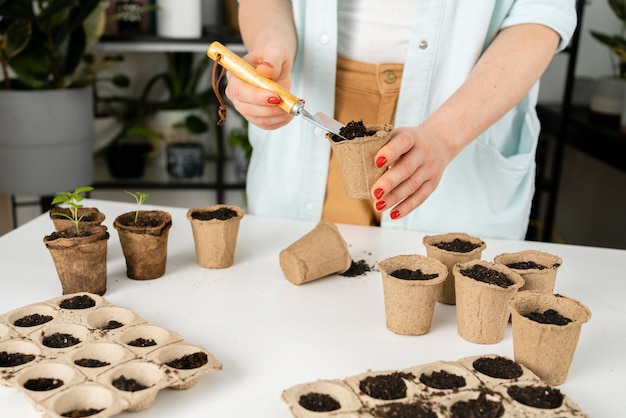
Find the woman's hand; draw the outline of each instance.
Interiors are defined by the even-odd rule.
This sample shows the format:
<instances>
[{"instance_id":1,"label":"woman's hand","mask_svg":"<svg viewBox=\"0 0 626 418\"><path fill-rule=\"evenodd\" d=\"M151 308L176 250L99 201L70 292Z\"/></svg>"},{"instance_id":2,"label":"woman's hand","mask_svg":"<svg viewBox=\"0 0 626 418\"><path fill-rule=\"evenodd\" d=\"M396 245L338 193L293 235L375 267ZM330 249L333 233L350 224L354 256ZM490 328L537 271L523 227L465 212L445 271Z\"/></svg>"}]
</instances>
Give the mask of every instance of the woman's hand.
<instances>
[{"instance_id":1,"label":"woman's hand","mask_svg":"<svg viewBox=\"0 0 626 418\"><path fill-rule=\"evenodd\" d=\"M389 143L382 147L376 155L375 163L379 167L390 166L389 170L379 179L375 183L372 188L372 195L375 200L375 208L381 212L391 208L390 218L395 219L403 217L422 204L438 186L444 170L453 157L444 140L435 136L422 127L413 128L397 128L392 131Z\"/></svg>"},{"instance_id":2,"label":"woman's hand","mask_svg":"<svg viewBox=\"0 0 626 418\"><path fill-rule=\"evenodd\" d=\"M279 107L280 97L271 91L259 88L244 82L228 72L227 77L227 86L225 92L239 113L250 122L264 129L270 130L280 128L292 120L294 116L286 112ZM259 74L274 81L289 90L291 83L291 76L292 58L284 47L277 44L269 44L260 50L253 51L242 57L255 68Z\"/></svg>"}]
</instances>

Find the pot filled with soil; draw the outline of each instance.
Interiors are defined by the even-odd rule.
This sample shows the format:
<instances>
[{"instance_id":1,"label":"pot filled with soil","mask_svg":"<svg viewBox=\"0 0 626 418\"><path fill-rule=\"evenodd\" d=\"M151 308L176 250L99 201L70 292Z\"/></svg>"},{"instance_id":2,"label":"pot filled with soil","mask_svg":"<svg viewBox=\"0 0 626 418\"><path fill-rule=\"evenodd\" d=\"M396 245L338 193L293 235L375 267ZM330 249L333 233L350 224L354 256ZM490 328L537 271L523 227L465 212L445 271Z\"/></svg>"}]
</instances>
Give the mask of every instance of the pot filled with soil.
<instances>
[{"instance_id":1,"label":"pot filled with soil","mask_svg":"<svg viewBox=\"0 0 626 418\"><path fill-rule=\"evenodd\" d=\"M299 285L333 274L346 272L352 265L352 259L347 244L335 224L327 221L320 221L313 229L279 253L279 262L284 275L292 284Z\"/></svg>"},{"instance_id":2,"label":"pot filled with soil","mask_svg":"<svg viewBox=\"0 0 626 418\"><path fill-rule=\"evenodd\" d=\"M49 216L52 221L56 231L59 231L75 225L71 218L72 214L70 208L65 207L55 206L49 210ZM80 225L86 227L101 225L105 218L105 215L96 208L78 208L77 212L80 219Z\"/></svg>"},{"instance_id":3,"label":"pot filled with soil","mask_svg":"<svg viewBox=\"0 0 626 418\"><path fill-rule=\"evenodd\" d=\"M438 260L444 264L448 270L448 275L444 283L442 291L437 301L447 304L453 305L456 303L455 288L455 281L453 271L454 264L463 263L481 258L483 252L486 248L486 244L479 238L463 233L449 233L429 236L425 236L422 241L426 249L427 256Z\"/></svg>"},{"instance_id":4,"label":"pot filled with soil","mask_svg":"<svg viewBox=\"0 0 626 418\"><path fill-rule=\"evenodd\" d=\"M515 361L526 366L549 385L559 385L565 382L578 342L582 326L591 318L591 312L587 307L577 300L558 294L552 294L536 291L525 291L515 295L509 302L512 318L512 329Z\"/></svg>"},{"instance_id":5,"label":"pot filled with soil","mask_svg":"<svg viewBox=\"0 0 626 418\"><path fill-rule=\"evenodd\" d=\"M194 241L197 263L203 268L227 268L233 265L240 223L244 215L243 209L233 205L218 204L204 207L192 208L187 211L187 218L191 224Z\"/></svg>"},{"instance_id":6,"label":"pot filled with soil","mask_svg":"<svg viewBox=\"0 0 626 418\"><path fill-rule=\"evenodd\" d=\"M524 250L519 252L498 254L494 259L494 262L506 266L522 276L525 282L520 291L531 290L535 290L547 293L552 293L554 289L556 278L558 268L562 265L562 259L555 255L535 250Z\"/></svg>"},{"instance_id":7,"label":"pot filled with soil","mask_svg":"<svg viewBox=\"0 0 626 418\"><path fill-rule=\"evenodd\" d=\"M137 280L148 280L161 277L165 272L167 257L167 248L169 231L172 225L172 218L168 212L159 210L138 210L121 214L115 218L113 226L117 231L127 267L127 277Z\"/></svg>"},{"instance_id":8,"label":"pot filled with soil","mask_svg":"<svg viewBox=\"0 0 626 418\"><path fill-rule=\"evenodd\" d=\"M411 335L421 335L427 333L430 329L436 302L448 273L446 266L437 260L420 255L400 255L385 259L378 264L383 280L383 289L387 328L396 334Z\"/></svg>"},{"instance_id":9,"label":"pot filled with soil","mask_svg":"<svg viewBox=\"0 0 626 418\"><path fill-rule=\"evenodd\" d=\"M458 334L467 341L480 344L494 344L500 342L504 337L504 332L510 315L508 304L509 299L523 286L524 281L521 276L505 266L481 260L474 260L464 263L457 264L452 268L455 279L456 302Z\"/></svg>"},{"instance_id":10,"label":"pot filled with soil","mask_svg":"<svg viewBox=\"0 0 626 418\"><path fill-rule=\"evenodd\" d=\"M376 180L386 171L387 167L377 168L374 162L375 156L379 149L389 142L392 125L379 125L365 126L363 121L352 121L339 130L344 139L331 133L327 134L333 152L336 156L345 190L348 197L356 199L371 199L371 188Z\"/></svg>"},{"instance_id":11,"label":"pot filled with soil","mask_svg":"<svg viewBox=\"0 0 626 418\"><path fill-rule=\"evenodd\" d=\"M52 256L57 273L62 286L62 294L85 292L102 295L106 292L107 278L107 247L109 236L106 225L89 227L83 227L79 229L74 226L53 233L44 237L43 241Z\"/></svg>"}]
</instances>

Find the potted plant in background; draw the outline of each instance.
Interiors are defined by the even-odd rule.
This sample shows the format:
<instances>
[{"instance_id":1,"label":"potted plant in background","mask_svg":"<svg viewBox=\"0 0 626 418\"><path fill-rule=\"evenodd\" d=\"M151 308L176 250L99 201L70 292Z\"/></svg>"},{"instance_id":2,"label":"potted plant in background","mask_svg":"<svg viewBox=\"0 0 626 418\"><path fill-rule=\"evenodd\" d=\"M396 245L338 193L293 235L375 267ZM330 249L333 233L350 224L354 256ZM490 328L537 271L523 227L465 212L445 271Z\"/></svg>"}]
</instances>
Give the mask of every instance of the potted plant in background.
<instances>
[{"instance_id":1,"label":"potted plant in background","mask_svg":"<svg viewBox=\"0 0 626 418\"><path fill-rule=\"evenodd\" d=\"M615 126L622 126L622 130L626 131L626 112L624 108L626 104L624 98L626 91L626 0L608 0L608 4L615 15L621 22L621 32L612 35L593 30L590 31L592 37L602 44L608 47L611 52L611 57L614 70L612 76L602 77L597 81L595 90L590 101L591 118L596 122Z\"/></svg>"},{"instance_id":2,"label":"potted plant in background","mask_svg":"<svg viewBox=\"0 0 626 418\"><path fill-rule=\"evenodd\" d=\"M51 255L62 286L63 294L86 292L102 295L106 292L107 276L107 246L109 234L105 225L98 224L94 225L87 224L83 225L82 221L87 214L81 211L83 198L82 194L94 189L90 187L79 187L71 191L58 193L51 203L63 205L68 211L57 211L54 215L66 218L71 221L71 226L44 237L44 243Z\"/></svg>"},{"instance_id":3,"label":"potted plant in background","mask_svg":"<svg viewBox=\"0 0 626 418\"><path fill-rule=\"evenodd\" d=\"M52 195L54 190L61 190L91 183L93 179L93 92L91 88L94 79L83 72L82 64L90 48L98 42L103 33L106 22L107 0L0 0L0 64L3 80L0 84L0 154L0 192L27 195ZM61 166L67 166L67 161L72 161L71 169L55 170ZM42 172L55 172L55 175L41 175Z\"/></svg>"}]
</instances>

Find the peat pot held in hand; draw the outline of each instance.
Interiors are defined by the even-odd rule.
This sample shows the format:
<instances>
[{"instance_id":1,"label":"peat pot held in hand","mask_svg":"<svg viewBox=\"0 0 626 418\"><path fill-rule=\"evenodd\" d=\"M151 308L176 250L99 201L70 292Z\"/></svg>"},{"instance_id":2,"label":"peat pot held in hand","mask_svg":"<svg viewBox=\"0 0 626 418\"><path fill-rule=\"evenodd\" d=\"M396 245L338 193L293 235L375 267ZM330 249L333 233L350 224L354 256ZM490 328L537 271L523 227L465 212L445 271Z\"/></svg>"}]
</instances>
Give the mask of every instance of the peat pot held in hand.
<instances>
[{"instance_id":1,"label":"peat pot held in hand","mask_svg":"<svg viewBox=\"0 0 626 418\"><path fill-rule=\"evenodd\" d=\"M172 218L168 212L156 210L152 211L140 210L136 218L136 211L124 213L116 218L113 225L117 231L127 267L127 277L138 280L147 280L161 277L165 272L167 257L167 248L169 231L172 225Z\"/></svg>"},{"instance_id":2,"label":"peat pot held in hand","mask_svg":"<svg viewBox=\"0 0 626 418\"><path fill-rule=\"evenodd\" d=\"M105 225L81 228L78 235L74 226L53 233L44 237L44 243L48 249L53 259L62 287L63 294L85 292L102 295L106 292L107 278L107 246L109 234Z\"/></svg>"},{"instance_id":3,"label":"peat pot held in hand","mask_svg":"<svg viewBox=\"0 0 626 418\"><path fill-rule=\"evenodd\" d=\"M240 222L244 215L243 210L237 206L219 204L209 206L188 209L187 218L191 224L196 254L197 263L203 268L225 268L233 266Z\"/></svg>"},{"instance_id":4,"label":"peat pot held in hand","mask_svg":"<svg viewBox=\"0 0 626 418\"><path fill-rule=\"evenodd\" d=\"M591 318L591 311L579 301L559 294L552 294L536 291L524 291L515 295L509 302L511 312L512 328L515 361L527 367L543 380L550 385L559 385L565 382L578 342L582 326Z\"/></svg>"},{"instance_id":5,"label":"peat pot held in hand","mask_svg":"<svg viewBox=\"0 0 626 418\"><path fill-rule=\"evenodd\" d=\"M376 152L390 141L391 125L365 127L362 122L349 122L340 132L349 139L341 138L329 133L327 137L338 163L343 183L347 196L354 199L371 199L371 189L374 183L386 171L387 167L378 168L374 163ZM361 132L353 132L356 128L361 128ZM350 130L350 135L343 130Z\"/></svg>"}]
</instances>

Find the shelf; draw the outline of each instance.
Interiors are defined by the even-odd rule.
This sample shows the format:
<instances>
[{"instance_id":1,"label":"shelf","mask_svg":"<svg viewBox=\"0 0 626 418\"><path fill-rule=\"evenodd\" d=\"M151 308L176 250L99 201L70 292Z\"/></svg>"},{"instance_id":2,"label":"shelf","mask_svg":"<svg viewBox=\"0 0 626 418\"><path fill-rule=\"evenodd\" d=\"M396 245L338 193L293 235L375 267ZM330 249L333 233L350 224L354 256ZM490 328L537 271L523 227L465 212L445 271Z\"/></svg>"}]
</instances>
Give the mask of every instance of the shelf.
<instances>
[{"instance_id":1,"label":"shelf","mask_svg":"<svg viewBox=\"0 0 626 418\"><path fill-rule=\"evenodd\" d=\"M184 52L205 53L210 43L217 40L224 44L235 53L240 54L245 53L245 49L239 37L234 35L226 30L208 32L201 38L188 39L170 38L164 38L153 35L145 34L126 36L106 36L102 37L100 42L95 46L96 50L107 52Z\"/></svg>"},{"instance_id":2,"label":"shelf","mask_svg":"<svg viewBox=\"0 0 626 418\"><path fill-rule=\"evenodd\" d=\"M626 136L616 127L604 125L591 121L589 108L584 107L572 107L569 114L565 140L566 144L594 158L626 173ZM557 104L542 104L537 106L537 112L544 132L555 135L559 132L561 119L561 106Z\"/></svg>"}]
</instances>

